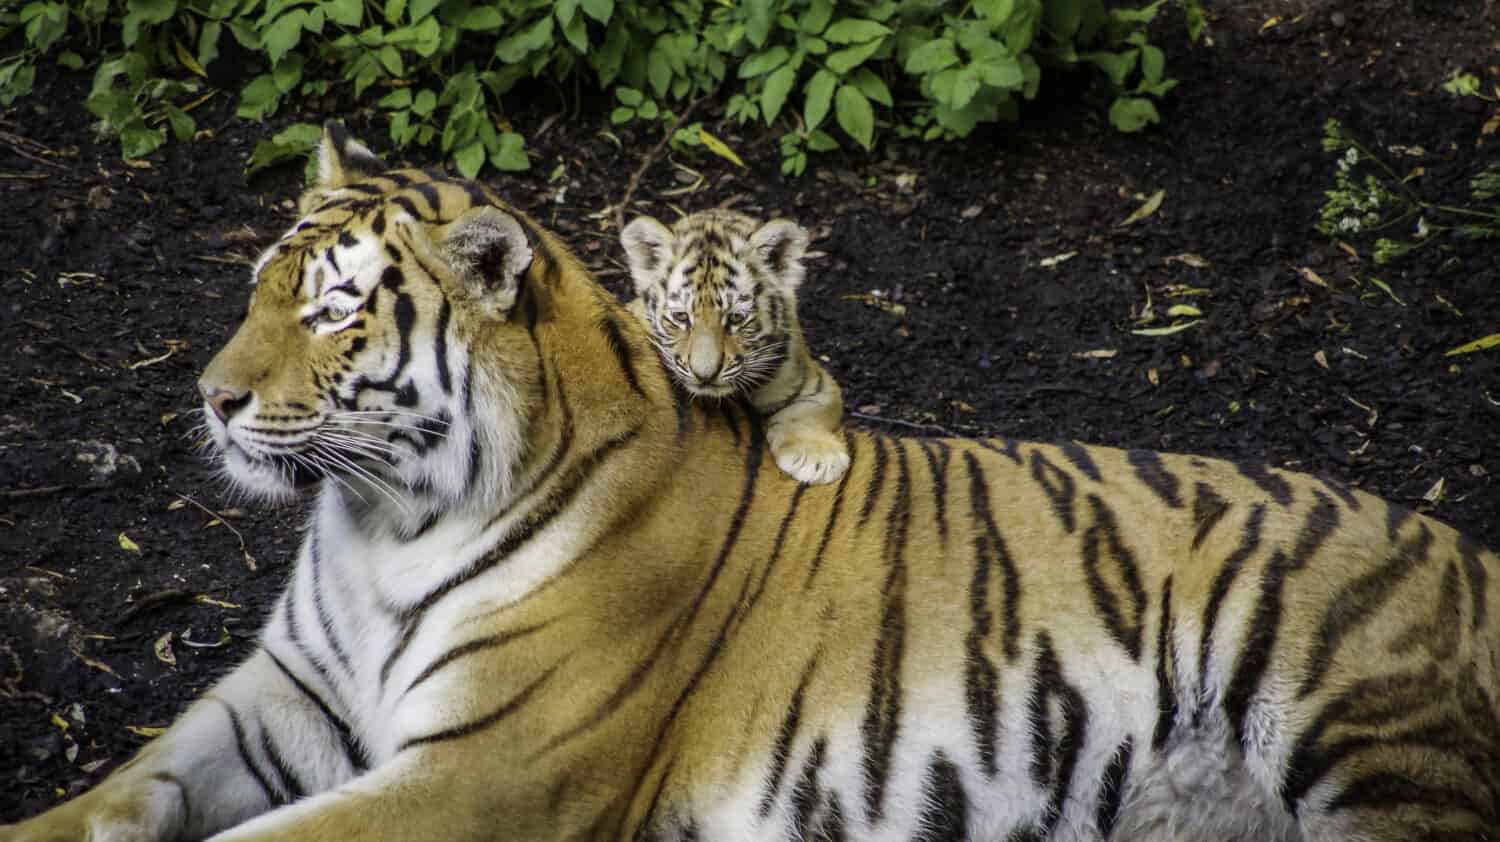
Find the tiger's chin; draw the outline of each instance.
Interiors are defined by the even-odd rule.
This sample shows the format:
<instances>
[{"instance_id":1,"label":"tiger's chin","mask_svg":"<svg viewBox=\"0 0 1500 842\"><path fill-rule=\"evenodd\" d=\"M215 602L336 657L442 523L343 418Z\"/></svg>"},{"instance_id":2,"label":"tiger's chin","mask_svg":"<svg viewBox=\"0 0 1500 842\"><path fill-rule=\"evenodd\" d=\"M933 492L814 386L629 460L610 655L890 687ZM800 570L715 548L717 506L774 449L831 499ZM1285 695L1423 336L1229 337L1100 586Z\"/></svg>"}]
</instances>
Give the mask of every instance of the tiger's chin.
<instances>
[{"instance_id":1,"label":"tiger's chin","mask_svg":"<svg viewBox=\"0 0 1500 842\"><path fill-rule=\"evenodd\" d=\"M272 503L284 503L293 501L306 492L319 486L324 476L311 466L291 460L266 460L253 457L241 448L232 444L219 451L218 458L221 472L236 490L254 500Z\"/></svg>"},{"instance_id":2,"label":"tiger's chin","mask_svg":"<svg viewBox=\"0 0 1500 842\"><path fill-rule=\"evenodd\" d=\"M737 394L739 390L731 384L720 382L713 382L709 383L685 383L684 387L694 398L720 400L729 398Z\"/></svg>"}]
</instances>

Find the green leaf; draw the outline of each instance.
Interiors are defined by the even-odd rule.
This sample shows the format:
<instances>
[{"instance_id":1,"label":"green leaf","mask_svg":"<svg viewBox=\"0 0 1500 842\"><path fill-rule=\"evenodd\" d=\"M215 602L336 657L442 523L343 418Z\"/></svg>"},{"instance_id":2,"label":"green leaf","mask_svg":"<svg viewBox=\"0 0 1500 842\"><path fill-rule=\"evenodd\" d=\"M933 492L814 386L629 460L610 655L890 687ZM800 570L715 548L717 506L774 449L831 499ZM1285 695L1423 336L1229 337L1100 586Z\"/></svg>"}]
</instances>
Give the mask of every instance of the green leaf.
<instances>
[{"instance_id":1,"label":"green leaf","mask_svg":"<svg viewBox=\"0 0 1500 842\"><path fill-rule=\"evenodd\" d=\"M672 77L670 62L664 50L659 46L649 52L647 64L647 75L652 88L658 97L664 97L668 92Z\"/></svg>"},{"instance_id":2,"label":"green leaf","mask_svg":"<svg viewBox=\"0 0 1500 842\"><path fill-rule=\"evenodd\" d=\"M287 53L296 48L301 39L303 31L303 24L307 16L307 11L303 9L293 9L274 21L262 34L262 45L273 65L279 62Z\"/></svg>"},{"instance_id":3,"label":"green leaf","mask_svg":"<svg viewBox=\"0 0 1500 842\"><path fill-rule=\"evenodd\" d=\"M822 122L829 111L835 86L838 80L834 74L825 69L820 69L808 82L804 89L804 121L808 130L816 129Z\"/></svg>"},{"instance_id":4,"label":"green leaf","mask_svg":"<svg viewBox=\"0 0 1500 842\"><path fill-rule=\"evenodd\" d=\"M495 54L501 61L509 64L520 62L532 52L548 45L551 41L553 30L553 17L548 15L541 18L514 35L500 41L495 48Z\"/></svg>"},{"instance_id":5,"label":"green leaf","mask_svg":"<svg viewBox=\"0 0 1500 842\"><path fill-rule=\"evenodd\" d=\"M745 28L746 36L757 49L765 44L773 22L772 0L748 0L745 4L747 14Z\"/></svg>"},{"instance_id":6,"label":"green leaf","mask_svg":"<svg viewBox=\"0 0 1500 842\"><path fill-rule=\"evenodd\" d=\"M553 13L559 23L565 26L575 18L578 8L579 0L558 0L553 6Z\"/></svg>"},{"instance_id":7,"label":"green leaf","mask_svg":"<svg viewBox=\"0 0 1500 842\"><path fill-rule=\"evenodd\" d=\"M59 65L72 70L78 70L82 68L84 64L83 58L77 53L71 50L65 50L58 55L57 62Z\"/></svg>"},{"instance_id":8,"label":"green leaf","mask_svg":"<svg viewBox=\"0 0 1500 842\"><path fill-rule=\"evenodd\" d=\"M762 92L761 110L766 123L771 124L779 113L789 94L796 77L796 71L790 64L780 67L766 78Z\"/></svg>"},{"instance_id":9,"label":"green leaf","mask_svg":"<svg viewBox=\"0 0 1500 842\"><path fill-rule=\"evenodd\" d=\"M856 86L845 84L839 87L835 99L835 105L837 121L842 129L866 150L870 149L873 140L874 120L873 109L868 99Z\"/></svg>"},{"instance_id":10,"label":"green leaf","mask_svg":"<svg viewBox=\"0 0 1500 842\"><path fill-rule=\"evenodd\" d=\"M122 40L127 48L133 46L139 38L141 26L153 26L170 20L176 12L178 0L129 0L126 4L128 11L122 22Z\"/></svg>"},{"instance_id":11,"label":"green leaf","mask_svg":"<svg viewBox=\"0 0 1500 842\"><path fill-rule=\"evenodd\" d=\"M178 142L186 142L192 139L195 131L195 122L192 117L175 105L167 104L165 108L165 112L174 137Z\"/></svg>"},{"instance_id":12,"label":"green leaf","mask_svg":"<svg viewBox=\"0 0 1500 842\"><path fill-rule=\"evenodd\" d=\"M200 30L196 59L201 67L207 67L218 57L219 51L218 43L222 32L222 24L214 19L204 22Z\"/></svg>"},{"instance_id":13,"label":"green leaf","mask_svg":"<svg viewBox=\"0 0 1500 842\"><path fill-rule=\"evenodd\" d=\"M271 139L258 142L246 164L245 175L248 176L259 170L285 160L307 156L316 148L321 138L321 127L310 123L297 123L274 135Z\"/></svg>"},{"instance_id":14,"label":"green leaf","mask_svg":"<svg viewBox=\"0 0 1500 842\"><path fill-rule=\"evenodd\" d=\"M361 23L363 6L361 0L326 0L321 5L328 19L341 26L351 28L356 27Z\"/></svg>"},{"instance_id":15,"label":"green leaf","mask_svg":"<svg viewBox=\"0 0 1500 842\"><path fill-rule=\"evenodd\" d=\"M1125 79L1134 68L1138 59L1140 51L1132 48L1121 53L1114 53L1101 51L1082 54L1081 58L1095 64L1103 69L1116 87L1123 87Z\"/></svg>"},{"instance_id":16,"label":"green leaf","mask_svg":"<svg viewBox=\"0 0 1500 842\"><path fill-rule=\"evenodd\" d=\"M1157 0L1147 6L1137 9L1111 9L1109 14L1113 20L1122 23L1136 23L1143 24L1150 23L1156 16L1164 0Z\"/></svg>"},{"instance_id":17,"label":"green leaf","mask_svg":"<svg viewBox=\"0 0 1500 842\"><path fill-rule=\"evenodd\" d=\"M261 74L254 79L242 90L236 114L243 119L258 120L274 112L279 104L281 92L271 74Z\"/></svg>"},{"instance_id":18,"label":"green leaf","mask_svg":"<svg viewBox=\"0 0 1500 842\"><path fill-rule=\"evenodd\" d=\"M460 28L467 31L491 31L499 28L505 20L498 8L491 6L477 6L469 9L458 23Z\"/></svg>"},{"instance_id":19,"label":"green leaf","mask_svg":"<svg viewBox=\"0 0 1500 842\"><path fill-rule=\"evenodd\" d=\"M588 49L587 25L584 16L575 14L562 28L563 34L568 43L580 54L587 53Z\"/></svg>"},{"instance_id":20,"label":"green leaf","mask_svg":"<svg viewBox=\"0 0 1500 842\"><path fill-rule=\"evenodd\" d=\"M820 35L828 25L833 13L833 3L829 0L813 0L798 21L798 27L801 31L810 35Z\"/></svg>"},{"instance_id":21,"label":"green leaf","mask_svg":"<svg viewBox=\"0 0 1500 842\"><path fill-rule=\"evenodd\" d=\"M134 159L141 158L158 148L165 142L165 130L158 128L153 129L145 125L144 121L140 121L138 125L131 125L121 128L120 133L121 155L127 159Z\"/></svg>"},{"instance_id":22,"label":"green leaf","mask_svg":"<svg viewBox=\"0 0 1500 842\"><path fill-rule=\"evenodd\" d=\"M409 20L419 23L431 15L440 4L440 0L410 0L408 11Z\"/></svg>"},{"instance_id":23,"label":"green leaf","mask_svg":"<svg viewBox=\"0 0 1500 842\"><path fill-rule=\"evenodd\" d=\"M524 138L519 134L512 132L503 132L499 139L498 148L490 153L489 161L498 170L510 172L523 171L529 169L530 164L529 157L525 151Z\"/></svg>"},{"instance_id":24,"label":"green leaf","mask_svg":"<svg viewBox=\"0 0 1500 842\"><path fill-rule=\"evenodd\" d=\"M601 24L608 24L613 14L615 4L613 0L582 0L582 8L587 15Z\"/></svg>"},{"instance_id":25,"label":"green leaf","mask_svg":"<svg viewBox=\"0 0 1500 842\"><path fill-rule=\"evenodd\" d=\"M863 43L870 40L892 34L892 30L883 24L870 20L855 18L844 18L834 22L821 36L830 42L844 44Z\"/></svg>"},{"instance_id":26,"label":"green leaf","mask_svg":"<svg viewBox=\"0 0 1500 842\"><path fill-rule=\"evenodd\" d=\"M858 66L885 45L885 39L881 38L835 52L826 59L825 64L830 70L841 74L846 73Z\"/></svg>"},{"instance_id":27,"label":"green leaf","mask_svg":"<svg viewBox=\"0 0 1500 842\"><path fill-rule=\"evenodd\" d=\"M475 178L484 164L486 157L485 150L482 143L476 138L455 151L453 156L460 173L466 178L471 179Z\"/></svg>"},{"instance_id":28,"label":"green leaf","mask_svg":"<svg viewBox=\"0 0 1500 842\"><path fill-rule=\"evenodd\" d=\"M392 24L398 24L400 23L406 7L406 0L385 0L383 15L386 22Z\"/></svg>"},{"instance_id":29,"label":"green leaf","mask_svg":"<svg viewBox=\"0 0 1500 842\"><path fill-rule=\"evenodd\" d=\"M1164 56L1162 50L1149 44L1142 47L1140 60L1142 73L1146 81L1156 83L1162 81L1164 69Z\"/></svg>"},{"instance_id":30,"label":"green leaf","mask_svg":"<svg viewBox=\"0 0 1500 842\"><path fill-rule=\"evenodd\" d=\"M424 88L416 94L411 107L413 112L420 117L424 117L433 112L436 105L436 95L432 90Z\"/></svg>"},{"instance_id":31,"label":"green leaf","mask_svg":"<svg viewBox=\"0 0 1500 842\"><path fill-rule=\"evenodd\" d=\"M738 77L742 79L753 78L770 73L785 64L790 59L790 53L785 47L777 46L765 51L751 56L741 63L738 72Z\"/></svg>"},{"instance_id":32,"label":"green leaf","mask_svg":"<svg viewBox=\"0 0 1500 842\"><path fill-rule=\"evenodd\" d=\"M850 76L851 80L867 98L888 108L893 107L893 98L884 81L875 73L867 67L861 67Z\"/></svg>"},{"instance_id":33,"label":"green leaf","mask_svg":"<svg viewBox=\"0 0 1500 842\"><path fill-rule=\"evenodd\" d=\"M980 81L978 72L972 65L958 70L950 95L951 99L948 104L955 109L962 109L967 107L977 93L980 87Z\"/></svg>"},{"instance_id":34,"label":"green leaf","mask_svg":"<svg viewBox=\"0 0 1500 842\"><path fill-rule=\"evenodd\" d=\"M840 148L835 138L821 130L815 130L808 135L807 144L808 149L819 152L829 151Z\"/></svg>"},{"instance_id":35,"label":"green leaf","mask_svg":"<svg viewBox=\"0 0 1500 842\"><path fill-rule=\"evenodd\" d=\"M648 120L654 120L661 114L660 109L656 102L648 99L643 102L637 111L639 117Z\"/></svg>"},{"instance_id":36,"label":"green leaf","mask_svg":"<svg viewBox=\"0 0 1500 842\"><path fill-rule=\"evenodd\" d=\"M639 106L644 98L643 92L627 86L620 86L615 89L615 94L620 103L627 106L634 107Z\"/></svg>"},{"instance_id":37,"label":"green leaf","mask_svg":"<svg viewBox=\"0 0 1500 842\"><path fill-rule=\"evenodd\" d=\"M376 105L381 108L388 110L399 110L409 108L414 100L410 88L399 88L377 100Z\"/></svg>"},{"instance_id":38,"label":"green leaf","mask_svg":"<svg viewBox=\"0 0 1500 842\"><path fill-rule=\"evenodd\" d=\"M905 69L911 74L926 74L947 68L958 63L959 59L952 41L946 38L938 38L927 42L914 50L907 58Z\"/></svg>"},{"instance_id":39,"label":"green leaf","mask_svg":"<svg viewBox=\"0 0 1500 842\"><path fill-rule=\"evenodd\" d=\"M634 118L636 113L634 109L623 106L614 108L610 115L610 120L612 124L618 125L629 121Z\"/></svg>"},{"instance_id":40,"label":"green leaf","mask_svg":"<svg viewBox=\"0 0 1500 842\"><path fill-rule=\"evenodd\" d=\"M974 65L981 80L987 85L1007 89L1021 88L1025 81L1025 75L1020 62L1012 56L990 58Z\"/></svg>"},{"instance_id":41,"label":"green leaf","mask_svg":"<svg viewBox=\"0 0 1500 842\"><path fill-rule=\"evenodd\" d=\"M1005 22L1010 18L1014 10L1015 0L976 0L975 8L986 22L992 27Z\"/></svg>"},{"instance_id":42,"label":"green leaf","mask_svg":"<svg viewBox=\"0 0 1500 842\"><path fill-rule=\"evenodd\" d=\"M1150 100L1134 97L1119 97L1112 104L1109 111L1109 118L1112 125L1119 130L1127 133L1139 131L1149 124L1160 123L1159 115L1154 105Z\"/></svg>"},{"instance_id":43,"label":"green leaf","mask_svg":"<svg viewBox=\"0 0 1500 842\"><path fill-rule=\"evenodd\" d=\"M272 71L272 77L280 94L289 94L302 79L305 61L301 55L292 54L276 64Z\"/></svg>"},{"instance_id":44,"label":"green leaf","mask_svg":"<svg viewBox=\"0 0 1500 842\"><path fill-rule=\"evenodd\" d=\"M398 78L404 76L404 63L400 51L394 46L388 45L381 48L378 54L378 58L382 67L393 76Z\"/></svg>"}]
</instances>

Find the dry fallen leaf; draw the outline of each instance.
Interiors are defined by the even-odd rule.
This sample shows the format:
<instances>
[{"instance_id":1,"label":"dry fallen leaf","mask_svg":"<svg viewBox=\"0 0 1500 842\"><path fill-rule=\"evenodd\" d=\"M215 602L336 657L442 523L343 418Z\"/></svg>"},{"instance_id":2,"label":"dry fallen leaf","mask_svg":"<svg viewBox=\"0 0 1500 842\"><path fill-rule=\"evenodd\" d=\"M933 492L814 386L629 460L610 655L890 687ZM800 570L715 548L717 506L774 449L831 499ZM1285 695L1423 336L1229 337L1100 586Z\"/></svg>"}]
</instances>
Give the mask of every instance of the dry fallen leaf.
<instances>
[{"instance_id":1,"label":"dry fallen leaf","mask_svg":"<svg viewBox=\"0 0 1500 842\"><path fill-rule=\"evenodd\" d=\"M164 727L127 725L126 730L137 735L145 737L152 738L159 736L168 730Z\"/></svg>"},{"instance_id":2,"label":"dry fallen leaf","mask_svg":"<svg viewBox=\"0 0 1500 842\"><path fill-rule=\"evenodd\" d=\"M153 650L157 659L172 666L176 666L176 658L171 646L174 633L169 631L157 639L153 645Z\"/></svg>"},{"instance_id":3,"label":"dry fallen leaf","mask_svg":"<svg viewBox=\"0 0 1500 842\"><path fill-rule=\"evenodd\" d=\"M1155 386L1159 385L1159 371L1153 367L1148 369L1147 374L1147 378L1151 385Z\"/></svg>"},{"instance_id":4,"label":"dry fallen leaf","mask_svg":"<svg viewBox=\"0 0 1500 842\"><path fill-rule=\"evenodd\" d=\"M1423 500L1433 504L1438 504L1443 499L1445 491L1445 477L1440 477L1429 489L1423 496Z\"/></svg>"},{"instance_id":5,"label":"dry fallen leaf","mask_svg":"<svg viewBox=\"0 0 1500 842\"><path fill-rule=\"evenodd\" d=\"M1159 337L1171 335L1182 331L1192 327L1201 322L1201 319L1194 319L1194 320L1165 327L1138 329L1130 331L1136 335L1152 337Z\"/></svg>"},{"instance_id":6,"label":"dry fallen leaf","mask_svg":"<svg viewBox=\"0 0 1500 842\"><path fill-rule=\"evenodd\" d=\"M142 549L122 531L118 536L117 540L120 547L126 551L140 553Z\"/></svg>"},{"instance_id":7,"label":"dry fallen leaf","mask_svg":"<svg viewBox=\"0 0 1500 842\"><path fill-rule=\"evenodd\" d=\"M725 159L742 168L746 166L743 161L729 146L700 126L698 133L702 145L711 152Z\"/></svg>"},{"instance_id":8,"label":"dry fallen leaf","mask_svg":"<svg viewBox=\"0 0 1500 842\"><path fill-rule=\"evenodd\" d=\"M1045 268L1053 268L1075 257L1079 253L1076 251L1070 251L1042 259L1039 263L1040 267Z\"/></svg>"},{"instance_id":9,"label":"dry fallen leaf","mask_svg":"<svg viewBox=\"0 0 1500 842\"><path fill-rule=\"evenodd\" d=\"M1118 225L1121 227L1130 225L1154 214L1162 204L1166 193L1166 189L1159 189L1145 200L1143 204L1137 208L1123 221Z\"/></svg>"},{"instance_id":10,"label":"dry fallen leaf","mask_svg":"<svg viewBox=\"0 0 1500 842\"><path fill-rule=\"evenodd\" d=\"M1165 264L1170 264L1174 262L1179 262L1194 268L1207 268L1211 266L1210 261L1198 254L1189 252L1169 256L1164 259Z\"/></svg>"},{"instance_id":11,"label":"dry fallen leaf","mask_svg":"<svg viewBox=\"0 0 1500 842\"><path fill-rule=\"evenodd\" d=\"M1309 282L1327 289L1332 289L1331 285L1326 282L1323 278L1310 268L1306 267L1301 267L1296 271L1305 279Z\"/></svg>"},{"instance_id":12,"label":"dry fallen leaf","mask_svg":"<svg viewBox=\"0 0 1500 842\"><path fill-rule=\"evenodd\" d=\"M1314 353L1314 361L1322 368L1326 370L1330 368L1325 352L1321 349L1320 349Z\"/></svg>"},{"instance_id":13,"label":"dry fallen leaf","mask_svg":"<svg viewBox=\"0 0 1500 842\"><path fill-rule=\"evenodd\" d=\"M1076 352L1071 356L1077 359L1110 359L1116 356L1118 352L1117 349L1096 349L1088 351Z\"/></svg>"},{"instance_id":14,"label":"dry fallen leaf","mask_svg":"<svg viewBox=\"0 0 1500 842\"><path fill-rule=\"evenodd\" d=\"M1488 349L1500 344L1500 333L1488 335L1445 352L1444 357L1460 355Z\"/></svg>"},{"instance_id":15,"label":"dry fallen leaf","mask_svg":"<svg viewBox=\"0 0 1500 842\"><path fill-rule=\"evenodd\" d=\"M1168 308L1167 313L1168 317L1197 317L1203 315L1201 310L1193 305L1183 304L1178 304Z\"/></svg>"}]
</instances>

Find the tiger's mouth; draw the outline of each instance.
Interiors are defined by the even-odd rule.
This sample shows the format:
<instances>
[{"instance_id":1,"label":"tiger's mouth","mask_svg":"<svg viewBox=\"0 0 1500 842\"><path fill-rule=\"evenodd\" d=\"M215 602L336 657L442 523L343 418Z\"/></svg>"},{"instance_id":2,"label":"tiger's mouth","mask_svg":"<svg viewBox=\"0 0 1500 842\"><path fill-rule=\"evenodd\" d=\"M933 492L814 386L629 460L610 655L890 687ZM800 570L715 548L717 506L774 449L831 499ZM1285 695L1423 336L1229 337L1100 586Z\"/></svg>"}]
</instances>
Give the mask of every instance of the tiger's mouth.
<instances>
[{"instance_id":1,"label":"tiger's mouth","mask_svg":"<svg viewBox=\"0 0 1500 842\"><path fill-rule=\"evenodd\" d=\"M696 382L690 381L683 384L684 388L691 394L696 397L719 399L730 397L743 390L732 383L719 379L706 382Z\"/></svg>"}]
</instances>

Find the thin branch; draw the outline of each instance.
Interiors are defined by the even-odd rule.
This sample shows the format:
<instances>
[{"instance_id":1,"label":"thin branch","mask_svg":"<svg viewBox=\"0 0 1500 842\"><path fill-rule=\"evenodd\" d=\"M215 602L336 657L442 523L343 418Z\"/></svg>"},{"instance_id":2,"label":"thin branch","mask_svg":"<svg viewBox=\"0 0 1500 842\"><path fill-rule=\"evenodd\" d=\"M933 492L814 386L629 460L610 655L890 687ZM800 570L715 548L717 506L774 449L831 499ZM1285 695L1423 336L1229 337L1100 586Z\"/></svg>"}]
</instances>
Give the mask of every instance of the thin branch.
<instances>
[{"instance_id":1,"label":"thin branch","mask_svg":"<svg viewBox=\"0 0 1500 842\"><path fill-rule=\"evenodd\" d=\"M238 540L244 561L249 569L253 572L258 570L257 564L254 558L249 552L243 534L229 523L226 517L210 509L194 499L186 495L178 493L174 495L179 499L194 506L214 518L232 532Z\"/></svg>"},{"instance_id":2,"label":"thin branch","mask_svg":"<svg viewBox=\"0 0 1500 842\"><path fill-rule=\"evenodd\" d=\"M850 411L845 413L849 417L868 422L891 425L926 432L934 432L949 437L959 437L959 435L940 425L907 421L899 419L889 418Z\"/></svg>"},{"instance_id":3,"label":"thin branch","mask_svg":"<svg viewBox=\"0 0 1500 842\"><path fill-rule=\"evenodd\" d=\"M624 229L626 210L641 180L669 141L701 104L716 94L717 87L699 96L687 105L653 148L649 151L628 181L622 199L615 208L614 218L617 234Z\"/></svg>"}]
</instances>

